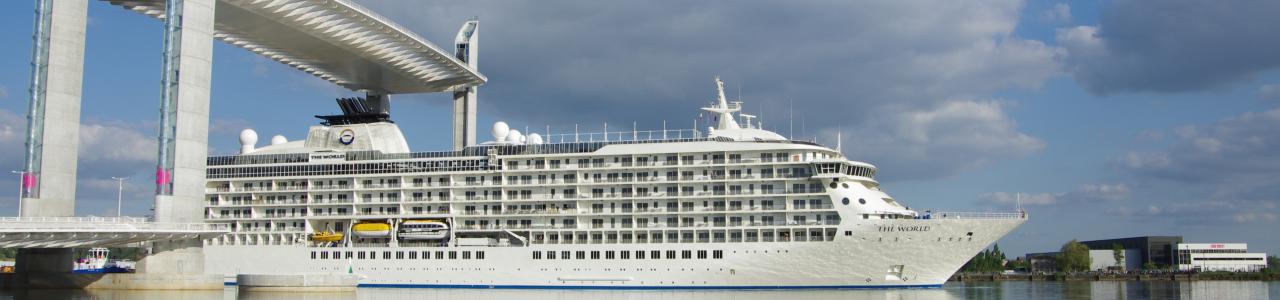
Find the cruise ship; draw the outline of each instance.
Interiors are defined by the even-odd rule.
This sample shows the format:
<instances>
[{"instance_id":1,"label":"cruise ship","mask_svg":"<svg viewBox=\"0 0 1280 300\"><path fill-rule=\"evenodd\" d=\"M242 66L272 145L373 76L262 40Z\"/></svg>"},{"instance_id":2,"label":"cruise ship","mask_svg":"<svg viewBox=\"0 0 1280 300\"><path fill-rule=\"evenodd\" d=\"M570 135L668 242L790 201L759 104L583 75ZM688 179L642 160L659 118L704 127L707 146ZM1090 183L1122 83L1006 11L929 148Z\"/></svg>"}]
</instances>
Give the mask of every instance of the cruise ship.
<instances>
[{"instance_id":1,"label":"cruise ship","mask_svg":"<svg viewBox=\"0 0 1280 300\"><path fill-rule=\"evenodd\" d=\"M304 140L290 141L276 135L267 146L257 147L257 134L249 129L241 134L241 154L208 158L206 222L228 224L232 233L204 241L205 271L220 274L358 274L360 286L399 287L646 289L755 289L898 288L939 287L971 257L1027 220L1026 212L972 213L916 210L881 190L875 165L849 159L840 151L809 141L791 139L765 129L751 116L741 112L742 103L725 99L723 82L716 78L716 100L703 109L709 116L706 130L697 129L554 134L523 133L501 122L493 124L491 141L453 151L411 152L399 128L367 98L338 99L343 115L319 116L323 122L310 128Z\"/></svg>"}]
</instances>

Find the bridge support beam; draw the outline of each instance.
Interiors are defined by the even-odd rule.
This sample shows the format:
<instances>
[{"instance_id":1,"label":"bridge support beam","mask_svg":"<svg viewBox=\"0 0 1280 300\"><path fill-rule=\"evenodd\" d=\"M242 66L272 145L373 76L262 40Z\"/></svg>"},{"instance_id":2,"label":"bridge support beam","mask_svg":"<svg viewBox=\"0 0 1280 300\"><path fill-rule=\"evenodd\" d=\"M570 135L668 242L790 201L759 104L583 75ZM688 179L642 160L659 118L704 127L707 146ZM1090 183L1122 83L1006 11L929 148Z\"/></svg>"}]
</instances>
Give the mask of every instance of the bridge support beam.
<instances>
[{"instance_id":1,"label":"bridge support beam","mask_svg":"<svg viewBox=\"0 0 1280 300\"><path fill-rule=\"evenodd\" d=\"M166 5L165 34L158 161L156 176L155 218L157 222L195 223L203 220L202 205L205 192L205 170L207 150L215 0L167 0ZM139 262L138 271L145 274L202 274L204 258L201 239L161 241L151 243L151 253Z\"/></svg>"},{"instance_id":2,"label":"bridge support beam","mask_svg":"<svg viewBox=\"0 0 1280 300\"><path fill-rule=\"evenodd\" d=\"M74 215L74 209L83 67L87 13L87 0L54 1L40 0L37 4L33 42L26 149L18 216L61 217ZM39 280L41 274L70 273L72 257L71 249L20 249L18 253L15 270L24 274L24 280Z\"/></svg>"},{"instance_id":3,"label":"bridge support beam","mask_svg":"<svg viewBox=\"0 0 1280 300\"><path fill-rule=\"evenodd\" d=\"M471 86L455 92L452 112L453 146L454 150L460 150L465 147L477 144L476 136L477 100L478 86ZM465 23L458 33L455 40L455 57L473 69L477 69L478 59L478 21L473 19Z\"/></svg>"},{"instance_id":4,"label":"bridge support beam","mask_svg":"<svg viewBox=\"0 0 1280 300\"><path fill-rule=\"evenodd\" d=\"M83 60L87 14L87 0L56 1L42 0L37 2L30 89L26 158L22 182L22 193L19 216L57 217L74 215L74 207L83 69Z\"/></svg>"}]
</instances>

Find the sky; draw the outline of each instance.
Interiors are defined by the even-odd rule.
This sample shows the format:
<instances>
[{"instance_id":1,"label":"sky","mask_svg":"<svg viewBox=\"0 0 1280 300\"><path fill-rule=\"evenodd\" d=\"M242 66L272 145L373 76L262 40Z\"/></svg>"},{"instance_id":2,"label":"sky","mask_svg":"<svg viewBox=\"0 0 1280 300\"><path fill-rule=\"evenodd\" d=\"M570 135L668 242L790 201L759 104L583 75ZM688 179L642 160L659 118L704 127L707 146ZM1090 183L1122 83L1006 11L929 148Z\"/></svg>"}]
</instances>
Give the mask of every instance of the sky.
<instances>
[{"instance_id":1,"label":"sky","mask_svg":"<svg viewBox=\"0 0 1280 300\"><path fill-rule=\"evenodd\" d=\"M746 112L760 115L768 130L833 146L839 132L848 158L877 165L883 189L912 208L951 211L1013 211L1019 202L1032 219L998 243L1008 253L1053 251L1066 241L1149 235L1181 235L1189 242L1248 242L1252 251L1280 252L1280 237L1271 232L1280 225L1280 50L1278 1L1028 1L1006 0L980 1L453 1L359 0L361 4L440 45L447 45L463 22L472 16L480 18L480 71L490 79L479 91L480 125L503 119L517 129L568 131L577 123L585 131L597 130L606 122L650 129L691 126L701 106L714 99L713 76L723 77L731 98L742 98ZM115 215L116 183L110 177L126 176L124 214L145 215L150 209L160 89L161 22L99 1L89 2L77 208L77 215ZM332 98L359 95L247 51L219 42L214 50L210 154L235 154L239 130L252 127L262 136L303 137L317 114L337 113ZM2 1L0 11L0 168L18 170L22 164L30 66L34 1ZM394 95L392 112L414 151L444 150L450 146L449 94ZM0 214L16 215L16 197L0 195ZM0 180L0 186L17 186L17 175Z\"/></svg>"}]
</instances>

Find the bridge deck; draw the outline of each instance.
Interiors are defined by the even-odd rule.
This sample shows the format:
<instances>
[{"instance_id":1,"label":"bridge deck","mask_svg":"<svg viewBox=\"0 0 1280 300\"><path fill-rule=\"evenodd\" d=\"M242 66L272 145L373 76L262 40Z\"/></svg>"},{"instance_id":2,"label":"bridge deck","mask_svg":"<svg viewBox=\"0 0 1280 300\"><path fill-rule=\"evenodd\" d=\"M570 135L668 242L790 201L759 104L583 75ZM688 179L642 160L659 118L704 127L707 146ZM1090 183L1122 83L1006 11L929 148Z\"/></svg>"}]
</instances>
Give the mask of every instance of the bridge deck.
<instances>
[{"instance_id":1,"label":"bridge deck","mask_svg":"<svg viewBox=\"0 0 1280 300\"><path fill-rule=\"evenodd\" d=\"M143 218L119 217L0 217L0 248L65 248L110 246L149 241L185 239L203 239L215 237L230 232L226 224L192 223L162 223L150 222Z\"/></svg>"}]
</instances>

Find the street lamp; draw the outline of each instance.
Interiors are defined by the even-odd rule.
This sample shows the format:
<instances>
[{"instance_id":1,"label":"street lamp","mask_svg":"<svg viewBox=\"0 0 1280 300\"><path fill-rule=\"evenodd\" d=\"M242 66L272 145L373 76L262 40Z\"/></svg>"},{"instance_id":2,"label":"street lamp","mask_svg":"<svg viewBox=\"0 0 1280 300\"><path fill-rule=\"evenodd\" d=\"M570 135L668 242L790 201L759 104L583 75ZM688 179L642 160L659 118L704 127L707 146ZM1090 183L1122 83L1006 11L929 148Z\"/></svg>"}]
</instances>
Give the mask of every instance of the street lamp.
<instances>
[{"instance_id":1,"label":"street lamp","mask_svg":"<svg viewBox=\"0 0 1280 300\"><path fill-rule=\"evenodd\" d=\"M21 201L23 189L23 176L25 172L21 171L14 170L10 172L19 175L19 181L18 179L19 186L17 199L18 203L18 209L17 216L20 217L22 216L22 201Z\"/></svg>"},{"instance_id":2,"label":"street lamp","mask_svg":"<svg viewBox=\"0 0 1280 300\"><path fill-rule=\"evenodd\" d=\"M122 216L122 199L123 181L128 179L128 177L110 177L118 182L118 192L117 215L118 218Z\"/></svg>"}]
</instances>

